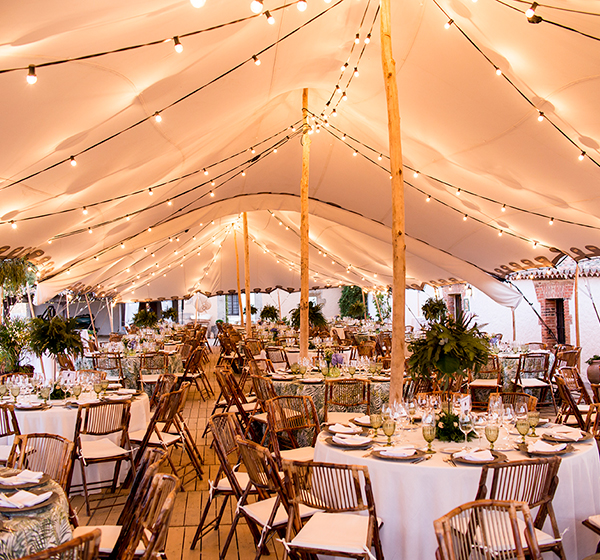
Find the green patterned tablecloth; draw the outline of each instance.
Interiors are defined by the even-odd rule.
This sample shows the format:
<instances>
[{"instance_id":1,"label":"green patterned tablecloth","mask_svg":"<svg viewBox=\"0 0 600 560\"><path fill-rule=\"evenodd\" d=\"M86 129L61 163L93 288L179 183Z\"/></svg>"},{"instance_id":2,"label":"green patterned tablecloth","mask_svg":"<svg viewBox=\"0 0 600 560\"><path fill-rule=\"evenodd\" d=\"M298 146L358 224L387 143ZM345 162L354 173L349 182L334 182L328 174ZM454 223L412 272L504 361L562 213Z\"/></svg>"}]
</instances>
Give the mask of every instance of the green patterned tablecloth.
<instances>
[{"instance_id":1,"label":"green patterned tablecloth","mask_svg":"<svg viewBox=\"0 0 600 560\"><path fill-rule=\"evenodd\" d=\"M28 512L0 513L0 520L6 531L0 531L0 560L6 560L17 559L58 545L68 541L72 538L72 528L69 522L68 514L69 508L67 499L63 490L55 481L51 480L46 483L32 489L36 492L52 491L58 495L58 499L49 505ZM0 468L0 477L19 472L12 469Z\"/></svg>"},{"instance_id":2,"label":"green patterned tablecloth","mask_svg":"<svg viewBox=\"0 0 600 560\"><path fill-rule=\"evenodd\" d=\"M312 398L321 421L323 420L324 400L324 382L316 384L308 383L303 383L300 381L274 381L275 390L278 396L288 395L309 396ZM389 401L389 394L390 382L375 382L371 381L371 411L380 411L383 405ZM353 411L350 409L340 408L339 411ZM357 414L363 411L356 409ZM333 408L331 410L335 411L337 409Z\"/></svg>"}]
</instances>

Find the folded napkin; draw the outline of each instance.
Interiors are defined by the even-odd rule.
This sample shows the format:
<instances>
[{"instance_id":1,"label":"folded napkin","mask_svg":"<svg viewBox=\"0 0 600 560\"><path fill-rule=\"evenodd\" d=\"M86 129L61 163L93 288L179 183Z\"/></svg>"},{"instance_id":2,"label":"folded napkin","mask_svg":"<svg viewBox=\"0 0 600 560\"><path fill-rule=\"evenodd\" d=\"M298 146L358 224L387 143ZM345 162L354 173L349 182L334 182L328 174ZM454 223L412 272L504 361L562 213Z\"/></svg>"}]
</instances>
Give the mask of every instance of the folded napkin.
<instances>
[{"instance_id":1,"label":"folded napkin","mask_svg":"<svg viewBox=\"0 0 600 560\"><path fill-rule=\"evenodd\" d=\"M405 445L403 446L387 447L380 450L381 454L392 457L408 457L413 455L417 452L413 445Z\"/></svg>"},{"instance_id":2,"label":"folded napkin","mask_svg":"<svg viewBox=\"0 0 600 560\"><path fill-rule=\"evenodd\" d=\"M546 433L554 438L559 439L566 441L578 441L584 437L581 430L567 426L555 426Z\"/></svg>"},{"instance_id":3,"label":"folded napkin","mask_svg":"<svg viewBox=\"0 0 600 560\"><path fill-rule=\"evenodd\" d=\"M123 402L131 399L131 395L107 395L107 396L103 398L107 401L116 402Z\"/></svg>"},{"instance_id":4,"label":"folded napkin","mask_svg":"<svg viewBox=\"0 0 600 560\"><path fill-rule=\"evenodd\" d=\"M339 444L343 445L347 445L356 446L364 445L371 442L370 438L362 436L354 435L337 435L332 437L332 441Z\"/></svg>"},{"instance_id":5,"label":"folded napkin","mask_svg":"<svg viewBox=\"0 0 600 560\"><path fill-rule=\"evenodd\" d=\"M0 478L0 483L7 486L10 485L17 485L27 483L38 483L41 479L44 473L42 472L35 472L27 469L20 472L16 475L11 476L3 478Z\"/></svg>"},{"instance_id":6,"label":"folded napkin","mask_svg":"<svg viewBox=\"0 0 600 560\"><path fill-rule=\"evenodd\" d=\"M359 417L358 417L353 420L361 424L370 424L370 416L366 415L363 416Z\"/></svg>"},{"instance_id":7,"label":"folded napkin","mask_svg":"<svg viewBox=\"0 0 600 560\"><path fill-rule=\"evenodd\" d=\"M566 448L566 444L559 444L555 445L539 440L533 444L529 443L528 446L528 452L537 452L546 453L557 452L562 450Z\"/></svg>"},{"instance_id":8,"label":"folded napkin","mask_svg":"<svg viewBox=\"0 0 600 560\"><path fill-rule=\"evenodd\" d=\"M480 450L476 448L472 449L462 450L458 452L453 454L453 458L458 458L463 459L467 461L492 461L494 457L489 449L484 449Z\"/></svg>"},{"instance_id":9,"label":"folded napkin","mask_svg":"<svg viewBox=\"0 0 600 560\"><path fill-rule=\"evenodd\" d=\"M117 394L120 395L132 395L136 393L136 390L134 389L126 389L122 388L117 390Z\"/></svg>"},{"instance_id":10,"label":"folded napkin","mask_svg":"<svg viewBox=\"0 0 600 560\"><path fill-rule=\"evenodd\" d=\"M19 509L26 507L31 507L44 502L52 496L52 492L50 491L38 495L22 490L8 496L6 494L0 493L0 507L14 508Z\"/></svg>"},{"instance_id":11,"label":"folded napkin","mask_svg":"<svg viewBox=\"0 0 600 560\"><path fill-rule=\"evenodd\" d=\"M352 434L362 431L358 428L344 425L339 423L332 424L328 428L330 432L345 434Z\"/></svg>"}]
</instances>

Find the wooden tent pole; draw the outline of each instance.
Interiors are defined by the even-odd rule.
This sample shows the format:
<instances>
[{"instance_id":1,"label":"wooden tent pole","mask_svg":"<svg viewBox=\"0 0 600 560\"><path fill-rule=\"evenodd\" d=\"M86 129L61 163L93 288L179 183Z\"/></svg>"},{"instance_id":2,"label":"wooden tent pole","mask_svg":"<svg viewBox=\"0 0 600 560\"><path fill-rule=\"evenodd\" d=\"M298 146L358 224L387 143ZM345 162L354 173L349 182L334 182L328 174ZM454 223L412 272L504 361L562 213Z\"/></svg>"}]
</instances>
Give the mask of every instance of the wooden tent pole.
<instances>
[{"instance_id":1,"label":"wooden tent pole","mask_svg":"<svg viewBox=\"0 0 600 560\"><path fill-rule=\"evenodd\" d=\"M243 223L244 245L244 255L245 277L246 310L246 335L250 338L252 334L251 315L250 292L250 279L249 256L248 222L247 217L247 213L243 211Z\"/></svg>"},{"instance_id":2,"label":"wooden tent pole","mask_svg":"<svg viewBox=\"0 0 600 560\"><path fill-rule=\"evenodd\" d=\"M403 390L405 343L405 304L406 274L405 212L404 199L403 169L401 139L400 116L395 64L392 51L391 22L391 0L381 0L380 28L383 70L387 107L392 196L392 239L393 253L392 257L393 271L392 337L390 402L402 400Z\"/></svg>"},{"instance_id":3,"label":"wooden tent pole","mask_svg":"<svg viewBox=\"0 0 600 560\"><path fill-rule=\"evenodd\" d=\"M94 319L89 300L87 292L86 291L85 296L85 297L91 321L91 323L95 339L96 344L97 348L99 345L97 333Z\"/></svg>"},{"instance_id":4,"label":"wooden tent pole","mask_svg":"<svg viewBox=\"0 0 600 560\"><path fill-rule=\"evenodd\" d=\"M308 118L308 89L304 87L302 95L302 109L303 123L302 146L302 162L301 191L300 195L301 201L301 221L300 225L301 249L300 265L301 271L300 325L300 358L308 358L309 328L309 214L309 167L310 145Z\"/></svg>"},{"instance_id":5,"label":"wooden tent pole","mask_svg":"<svg viewBox=\"0 0 600 560\"><path fill-rule=\"evenodd\" d=\"M277 287L278 304L279 316L279 320L282 320L281 309L280 295L280 291Z\"/></svg>"},{"instance_id":6,"label":"wooden tent pole","mask_svg":"<svg viewBox=\"0 0 600 560\"><path fill-rule=\"evenodd\" d=\"M367 318L367 308L365 300L365 295L363 287L361 287L362 300L364 312L364 319L366 322Z\"/></svg>"},{"instance_id":7,"label":"wooden tent pole","mask_svg":"<svg viewBox=\"0 0 600 560\"><path fill-rule=\"evenodd\" d=\"M575 277L574 286L574 303L575 311L574 315L575 325L575 335L576 347L580 347L580 335L579 312L579 291L578 287L579 271L579 265L576 261ZM577 363L578 367L581 365Z\"/></svg>"},{"instance_id":8,"label":"wooden tent pole","mask_svg":"<svg viewBox=\"0 0 600 560\"><path fill-rule=\"evenodd\" d=\"M382 323L383 323L383 316L381 310L380 304L376 293L374 292L373 294L375 303L378 310L379 316Z\"/></svg>"},{"instance_id":9,"label":"wooden tent pole","mask_svg":"<svg viewBox=\"0 0 600 560\"><path fill-rule=\"evenodd\" d=\"M516 340L516 323L515 308L511 308L512 316L512 341L515 342Z\"/></svg>"},{"instance_id":10,"label":"wooden tent pole","mask_svg":"<svg viewBox=\"0 0 600 560\"><path fill-rule=\"evenodd\" d=\"M240 278L239 255L237 240L236 230L234 228L234 240L236 263L237 284L238 302L239 308L240 326L244 324L244 320L242 300Z\"/></svg>"}]
</instances>

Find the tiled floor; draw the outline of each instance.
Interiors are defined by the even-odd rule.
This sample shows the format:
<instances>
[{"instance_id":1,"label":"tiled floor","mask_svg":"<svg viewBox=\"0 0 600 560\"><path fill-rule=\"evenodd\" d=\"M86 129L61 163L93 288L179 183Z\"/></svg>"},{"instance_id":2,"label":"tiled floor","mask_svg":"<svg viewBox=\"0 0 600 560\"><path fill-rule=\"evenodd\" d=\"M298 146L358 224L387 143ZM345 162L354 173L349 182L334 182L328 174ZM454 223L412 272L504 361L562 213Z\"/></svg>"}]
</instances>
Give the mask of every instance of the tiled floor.
<instances>
[{"instance_id":1,"label":"tiled floor","mask_svg":"<svg viewBox=\"0 0 600 560\"><path fill-rule=\"evenodd\" d=\"M166 551L169 560L188 560L195 559L218 560L219 552L228 534L236 504L232 499L227 508L220 528L216 531L212 531L197 543L195 550L191 550L190 546L199 521L202 509L208 497L208 480L214 478L218 469L218 461L210 445L212 436L202 437L207 420L214 406L214 400L203 401L196 390L192 388L184 411L186 421L196 441L204 461L204 475L202 480L187 478L182 491L178 494L177 501L171 521ZM82 496L72 497L72 503L78 514L80 525L115 524L119 515L125 494L122 490L119 500L109 493L92 496L93 504L102 497L100 504L102 508L95 511L90 519L85 514L85 507ZM255 557L255 546L246 524L242 521L239 525L227 555L227 559L249 560ZM218 387L212 373L217 357L215 352L208 368L209 378L214 389ZM269 546L272 558L279 558L283 557L281 543L276 543L276 554L273 556L273 545ZM175 464L180 464L186 457L182 457L180 452L175 452ZM216 505L220 506L222 502L219 497ZM168 466L162 469L169 472Z\"/></svg>"}]
</instances>

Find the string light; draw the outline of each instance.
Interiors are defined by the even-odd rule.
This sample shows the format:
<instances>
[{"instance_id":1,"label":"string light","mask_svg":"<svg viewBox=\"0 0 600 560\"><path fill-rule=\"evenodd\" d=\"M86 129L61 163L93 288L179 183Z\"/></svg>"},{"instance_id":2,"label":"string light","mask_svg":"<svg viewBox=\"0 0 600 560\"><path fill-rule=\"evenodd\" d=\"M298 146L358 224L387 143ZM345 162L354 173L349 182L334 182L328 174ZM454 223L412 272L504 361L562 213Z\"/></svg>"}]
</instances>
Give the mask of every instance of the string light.
<instances>
[{"instance_id":1,"label":"string light","mask_svg":"<svg viewBox=\"0 0 600 560\"><path fill-rule=\"evenodd\" d=\"M504 203L501 209L502 212L505 212L506 210L506 206Z\"/></svg>"},{"instance_id":2,"label":"string light","mask_svg":"<svg viewBox=\"0 0 600 560\"><path fill-rule=\"evenodd\" d=\"M342 95L342 98L340 98L344 101L348 100L347 99L347 93L344 91Z\"/></svg>"},{"instance_id":3,"label":"string light","mask_svg":"<svg viewBox=\"0 0 600 560\"><path fill-rule=\"evenodd\" d=\"M331 114L334 118L335 117L337 116L337 112L336 108L334 108Z\"/></svg>"},{"instance_id":4,"label":"string light","mask_svg":"<svg viewBox=\"0 0 600 560\"><path fill-rule=\"evenodd\" d=\"M554 223L554 219L552 216L549 221L549 225L552 226Z\"/></svg>"},{"instance_id":5,"label":"string light","mask_svg":"<svg viewBox=\"0 0 600 560\"><path fill-rule=\"evenodd\" d=\"M304 12L307 8L307 1L305 0L299 0L297 4L297 7L300 12Z\"/></svg>"},{"instance_id":6,"label":"string light","mask_svg":"<svg viewBox=\"0 0 600 560\"><path fill-rule=\"evenodd\" d=\"M430 196L432 195L427 195L426 200L426 202L430 202L432 197Z\"/></svg>"},{"instance_id":7,"label":"string light","mask_svg":"<svg viewBox=\"0 0 600 560\"><path fill-rule=\"evenodd\" d=\"M275 23L275 19L272 15L267 9L264 14L267 19L267 22L272 25Z\"/></svg>"},{"instance_id":8,"label":"string light","mask_svg":"<svg viewBox=\"0 0 600 560\"><path fill-rule=\"evenodd\" d=\"M214 180L212 181L211 182L211 186L215 186L215 184L216 184Z\"/></svg>"},{"instance_id":9,"label":"string light","mask_svg":"<svg viewBox=\"0 0 600 560\"><path fill-rule=\"evenodd\" d=\"M144 252L146 252L148 251L147 247L144 247L143 251L144 249Z\"/></svg>"},{"instance_id":10,"label":"string light","mask_svg":"<svg viewBox=\"0 0 600 560\"><path fill-rule=\"evenodd\" d=\"M383 157L382 154L379 154L378 159L377 157L378 161L381 161Z\"/></svg>"},{"instance_id":11,"label":"string light","mask_svg":"<svg viewBox=\"0 0 600 560\"><path fill-rule=\"evenodd\" d=\"M149 188L148 192L149 196L152 196L153 195L153 191L152 188Z\"/></svg>"},{"instance_id":12,"label":"string light","mask_svg":"<svg viewBox=\"0 0 600 560\"><path fill-rule=\"evenodd\" d=\"M349 65L348 62L346 62L342 65L341 70L341 72L343 72L347 69Z\"/></svg>"},{"instance_id":13,"label":"string light","mask_svg":"<svg viewBox=\"0 0 600 560\"><path fill-rule=\"evenodd\" d=\"M498 230L498 235L500 238L503 234L503 231L502 230Z\"/></svg>"},{"instance_id":14,"label":"string light","mask_svg":"<svg viewBox=\"0 0 600 560\"><path fill-rule=\"evenodd\" d=\"M125 249L125 245L123 241L120 245L121 249Z\"/></svg>"},{"instance_id":15,"label":"string light","mask_svg":"<svg viewBox=\"0 0 600 560\"><path fill-rule=\"evenodd\" d=\"M88 213L88 211L86 207L84 206L82 210L82 214L85 215L89 214Z\"/></svg>"},{"instance_id":16,"label":"string light","mask_svg":"<svg viewBox=\"0 0 600 560\"><path fill-rule=\"evenodd\" d=\"M263 0L252 0L251 5L250 3L250 8L253 13L258 14L262 12L263 8Z\"/></svg>"},{"instance_id":17,"label":"string light","mask_svg":"<svg viewBox=\"0 0 600 560\"><path fill-rule=\"evenodd\" d=\"M26 79L28 84L32 85L36 83L37 82L37 78L34 65L29 65L28 70L28 74Z\"/></svg>"},{"instance_id":18,"label":"string light","mask_svg":"<svg viewBox=\"0 0 600 560\"><path fill-rule=\"evenodd\" d=\"M444 24L444 27L446 30L450 28L453 22L453 20L451 19Z\"/></svg>"},{"instance_id":19,"label":"string light","mask_svg":"<svg viewBox=\"0 0 600 560\"><path fill-rule=\"evenodd\" d=\"M541 122L544 120L544 113L542 111L538 111L538 115L537 119L540 123Z\"/></svg>"},{"instance_id":20,"label":"string light","mask_svg":"<svg viewBox=\"0 0 600 560\"><path fill-rule=\"evenodd\" d=\"M10 222L12 230L13 229L17 229L17 223L15 221L11 220Z\"/></svg>"},{"instance_id":21,"label":"string light","mask_svg":"<svg viewBox=\"0 0 600 560\"><path fill-rule=\"evenodd\" d=\"M463 217L463 221L467 221L468 217L466 213Z\"/></svg>"},{"instance_id":22,"label":"string light","mask_svg":"<svg viewBox=\"0 0 600 560\"><path fill-rule=\"evenodd\" d=\"M353 153L353 156L357 156L358 154L359 153L355 150Z\"/></svg>"},{"instance_id":23,"label":"string light","mask_svg":"<svg viewBox=\"0 0 600 560\"><path fill-rule=\"evenodd\" d=\"M369 44L371 40L371 33L368 33L364 40L364 42L365 44Z\"/></svg>"},{"instance_id":24,"label":"string light","mask_svg":"<svg viewBox=\"0 0 600 560\"><path fill-rule=\"evenodd\" d=\"M174 38L173 36L174 48L177 53L181 53L183 50L183 46L180 41L179 38L180 37L175 36Z\"/></svg>"},{"instance_id":25,"label":"string light","mask_svg":"<svg viewBox=\"0 0 600 560\"><path fill-rule=\"evenodd\" d=\"M274 148L273 151L274 154L277 153L278 149L277 151L277 148Z\"/></svg>"},{"instance_id":26,"label":"string light","mask_svg":"<svg viewBox=\"0 0 600 560\"><path fill-rule=\"evenodd\" d=\"M496 67L495 70L495 72L497 76L501 76L502 74L502 70L500 68Z\"/></svg>"},{"instance_id":27,"label":"string light","mask_svg":"<svg viewBox=\"0 0 600 560\"><path fill-rule=\"evenodd\" d=\"M157 123L160 123L162 121L162 117L160 113L158 111L154 113L154 118Z\"/></svg>"},{"instance_id":28,"label":"string light","mask_svg":"<svg viewBox=\"0 0 600 560\"><path fill-rule=\"evenodd\" d=\"M359 75L358 67L355 67L354 70L354 77L358 77Z\"/></svg>"},{"instance_id":29,"label":"string light","mask_svg":"<svg viewBox=\"0 0 600 560\"><path fill-rule=\"evenodd\" d=\"M526 17L529 19L533 18L534 14L535 16L535 11L538 6L538 4L537 2L533 2L530 8L527 9L525 13Z\"/></svg>"},{"instance_id":30,"label":"string light","mask_svg":"<svg viewBox=\"0 0 600 560\"><path fill-rule=\"evenodd\" d=\"M169 199L167 202L168 207L169 206L172 206L172 201Z\"/></svg>"},{"instance_id":31,"label":"string light","mask_svg":"<svg viewBox=\"0 0 600 560\"><path fill-rule=\"evenodd\" d=\"M126 221L130 221L130 216L128 215L126 215Z\"/></svg>"},{"instance_id":32,"label":"string light","mask_svg":"<svg viewBox=\"0 0 600 560\"><path fill-rule=\"evenodd\" d=\"M253 55L252 58L256 66L260 66L261 62L259 58L255 55Z\"/></svg>"},{"instance_id":33,"label":"string light","mask_svg":"<svg viewBox=\"0 0 600 560\"><path fill-rule=\"evenodd\" d=\"M147 231L150 232L152 231L152 227L148 227Z\"/></svg>"},{"instance_id":34,"label":"string light","mask_svg":"<svg viewBox=\"0 0 600 560\"><path fill-rule=\"evenodd\" d=\"M204 6L206 1L207 0L190 0L191 4L194 8L200 8Z\"/></svg>"},{"instance_id":35,"label":"string light","mask_svg":"<svg viewBox=\"0 0 600 560\"><path fill-rule=\"evenodd\" d=\"M585 151L582 151L578 157L579 162L580 161L583 161L585 157L586 153Z\"/></svg>"},{"instance_id":36,"label":"string light","mask_svg":"<svg viewBox=\"0 0 600 560\"><path fill-rule=\"evenodd\" d=\"M93 233L93 231L91 227L88 227L88 233L91 234Z\"/></svg>"},{"instance_id":37,"label":"string light","mask_svg":"<svg viewBox=\"0 0 600 560\"><path fill-rule=\"evenodd\" d=\"M456 196L460 196L461 194L461 190L459 187L456 192Z\"/></svg>"},{"instance_id":38,"label":"string light","mask_svg":"<svg viewBox=\"0 0 600 560\"><path fill-rule=\"evenodd\" d=\"M77 162L74 156L70 156L70 163L73 167L77 166Z\"/></svg>"},{"instance_id":39,"label":"string light","mask_svg":"<svg viewBox=\"0 0 600 560\"><path fill-rule=\"evenodd\" d=\"M415 179L419 177L420 174L419 171L415 171L413 174L413 176Z\"/></svg>"},{"instance_id":40,"label":"string light","mask_svg":"<svg viewBox=\"0 0 600 560\"><path fill-rule=\"evenodd\" d=\"M360 37L358 32L355 37L354 43L358 45L360 42Z\"/></svg>"},{"instance_id":41,"label":"string light","mask_svg":"<svg viewBox=\"0 0 600 560\"><path fill-rule=\"evenodd\" d=\"M210 191L210 196L212 197L216 196L215 195L214 191Z\"/></svg>"}]
</instances>

